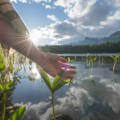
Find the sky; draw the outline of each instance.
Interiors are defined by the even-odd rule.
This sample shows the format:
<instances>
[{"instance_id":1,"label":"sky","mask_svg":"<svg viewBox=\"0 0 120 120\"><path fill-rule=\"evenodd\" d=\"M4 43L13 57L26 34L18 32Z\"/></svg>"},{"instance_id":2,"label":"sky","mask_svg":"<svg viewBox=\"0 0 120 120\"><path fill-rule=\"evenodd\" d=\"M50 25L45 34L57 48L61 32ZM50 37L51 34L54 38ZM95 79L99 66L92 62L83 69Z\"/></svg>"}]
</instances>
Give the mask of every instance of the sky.
<instances>
[{"instance_id":1,"label":"sky","mask_svg":"<svg viewBox=\"0 0 120 120\"><path fill-rule=\"evenodd\" d=\"M64 43L64 41L77 40L83 40L86 36L89 37L105 37L116 31L120 30L120 0L11 0L12 3L18 13L28 28L30 32L30 37L35 44L38 45L49 45L60 44L60 42Z\"/></svg>"}]
</instances>

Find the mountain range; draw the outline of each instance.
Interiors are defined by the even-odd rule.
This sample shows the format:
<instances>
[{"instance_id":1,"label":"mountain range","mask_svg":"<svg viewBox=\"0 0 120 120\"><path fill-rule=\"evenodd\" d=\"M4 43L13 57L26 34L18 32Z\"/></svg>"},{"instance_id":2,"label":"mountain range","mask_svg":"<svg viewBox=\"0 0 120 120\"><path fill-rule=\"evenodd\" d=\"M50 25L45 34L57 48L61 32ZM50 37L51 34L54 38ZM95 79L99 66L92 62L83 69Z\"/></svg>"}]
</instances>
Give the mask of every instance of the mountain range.
<instances>
[{"instance_id":1,"label":"mountain range","mask_svg":"<svg viewBox=\"0 0 120 120\"><path fill-rule=\"evenodd\" d=\"M60 44L63 45L61 44L68 45L92 45L96 44L96 45L108 42L116 42L120 41L120 31L118 31L113 33L110 35L111 36L100 38L90 37L86 37L82 40L72 40L60 41L59 44Z\"/></svg>"}]
</instances>

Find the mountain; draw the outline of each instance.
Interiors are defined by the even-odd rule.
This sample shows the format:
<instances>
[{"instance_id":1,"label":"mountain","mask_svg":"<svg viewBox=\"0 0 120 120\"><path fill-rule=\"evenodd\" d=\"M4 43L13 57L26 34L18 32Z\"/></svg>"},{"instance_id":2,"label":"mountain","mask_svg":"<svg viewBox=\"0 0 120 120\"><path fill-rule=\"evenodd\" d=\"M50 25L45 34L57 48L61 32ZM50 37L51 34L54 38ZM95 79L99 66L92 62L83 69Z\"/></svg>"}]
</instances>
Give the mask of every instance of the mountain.
<instances>
[{"instance_id":1,"label":"mountain","mask_svg":"<svg viewBox=\"0 0 120 120\"><path fill-rule=\"evenodd\" d=\"M116 42L120 41L120 31L116 31L118 32L115 32L108 37L103 39L103 41L108 42Z\"/></svg>"},{"instance_id":2,"label":"mountain","mask_svg":"<svg viewBox=\"0 0 120 120\"><path fill-rule=\"evenodd\" d=\"M100 44L108 42L116 42L120 41L120 31L119 31L112 33L110 36L102 38L88 37L83 38L80 40L81 39L77 40L72 40L60 41L59 44L63 45L61 44L68 45L87 45Z\"/></svg>"},{"instance_id":3,"label":"mountain","mask_svg":"<svg viewBox=\"0 0 120 120\"><path fill-rule=\"evenodd\" d=\"M97 38L89 37L85 37L83 44L87 45L90 44L90 45L95 44L101 44L102 43L102 39L104 38Z\"/></svg>"},{"instance_id":4,"label":"mountain","mask_svg":"<svg viewBox=\"0 0 120 120\"><path fill-rule=\"evenodd\" d=\"M97 38L87 37L83 38L85 39L78 40L80 39L76 40L64 40L59 42L59 44L64 45L85 45L92 44L90 45L95 44L100 44L101 43L100 39L101 41L101 38Z\"/></svg>"}]
</instances>

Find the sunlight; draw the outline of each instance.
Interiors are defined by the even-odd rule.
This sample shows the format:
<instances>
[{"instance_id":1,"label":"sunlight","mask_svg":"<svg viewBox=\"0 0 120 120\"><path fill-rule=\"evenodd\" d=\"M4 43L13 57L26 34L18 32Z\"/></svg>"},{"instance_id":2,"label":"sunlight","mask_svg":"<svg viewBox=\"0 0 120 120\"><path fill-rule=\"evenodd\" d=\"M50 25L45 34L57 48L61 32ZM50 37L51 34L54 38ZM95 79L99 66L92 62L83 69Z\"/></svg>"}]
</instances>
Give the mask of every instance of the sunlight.
<instances>
[{"instance_id":1,"label":"sunlight","mask_svg":"<svg viewBox=\"0 0 120 120\"><path fill-rule=\"evenodd\" d=\"M40 31L38 34L38 31L34 30L31 32L30 31L30 36L29 37L32 42L37 45L39 40L42 36L41 37Z\"/></svg>"}]
</instances>

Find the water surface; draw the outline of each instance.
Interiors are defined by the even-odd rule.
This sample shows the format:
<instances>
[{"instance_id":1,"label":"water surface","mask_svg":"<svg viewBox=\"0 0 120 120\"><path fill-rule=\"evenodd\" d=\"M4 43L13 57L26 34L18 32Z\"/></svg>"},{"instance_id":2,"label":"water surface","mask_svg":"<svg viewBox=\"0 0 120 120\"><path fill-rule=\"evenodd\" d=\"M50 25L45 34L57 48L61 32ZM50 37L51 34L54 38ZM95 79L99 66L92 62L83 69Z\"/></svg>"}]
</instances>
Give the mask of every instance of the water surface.
<instances>
[{"instance_id":1,"label":"water surface","mask_svg":"<svg viewBox=\"0 0 120 120\"><path fill-rule=\"evenodd\" d=\"M55 102L56 102L55 107L56 113L59 114L66 114L70 116L75 120L120 120L120 72L119 74L120 67L118 64L116 69L117 69L115 73L113 73L112 69L113 63L106 63L108 62L103 63L95 62L93 68L89 67L89 64L84 61L80 61L79 62L75 62L71 63L74 64L77 68L77 73L74 78L73 80L73 84L71 84L71 86L66 85L60 90L56 93ZM24 120L48 120L50 116L51 112L51 104L50 99L51 101L50 93L48 89L38 74L36 69L34 65L32 72L27 72L21 71L19 74L22 76L29 74L35 77L37 79L35 80L30 80L26 77L23 77L20 84L18 84L15 90L13 95L13 99L14 103L19 104L26 104L28 107L24 117Z\"/></svg>"}]
</instances>

